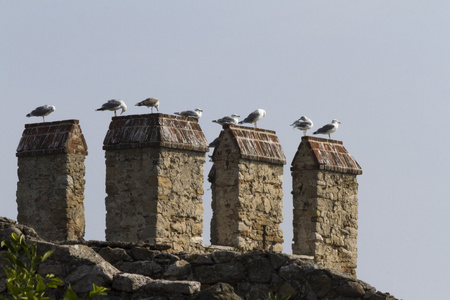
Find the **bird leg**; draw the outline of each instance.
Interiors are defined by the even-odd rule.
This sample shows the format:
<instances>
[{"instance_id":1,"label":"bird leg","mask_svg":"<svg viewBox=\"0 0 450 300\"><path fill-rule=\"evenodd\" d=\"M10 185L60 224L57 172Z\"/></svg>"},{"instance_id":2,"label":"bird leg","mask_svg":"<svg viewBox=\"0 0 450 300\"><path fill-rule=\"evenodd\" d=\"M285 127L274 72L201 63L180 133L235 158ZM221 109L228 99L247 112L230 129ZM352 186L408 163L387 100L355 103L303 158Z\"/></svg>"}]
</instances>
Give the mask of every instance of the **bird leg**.
<instances>
[{"instance_id":1,"label":"bird leg","mask_svg":"<svg viewBox=\"0 0 450 300\"><path fill-rule=\"evenodd\" d=\"M116 110L114 110L115 117L117 117Z\"/></svg>"},{"instance_id":2,"label":"bird leg","mask_svg":"<svg viewBox=\"0 0 450 300\"><path fill-rule=\"evenodd\" d=\"M331 139L330 133L328 133L329 139Z\"/></svg>"},{"instance_id":3,"label":"bird leg","mask_svg":"<svg viewBox=\"0 0 450 300\"><path fill-rule=\"evenodd\" d=\"M45 116L43 116L43 121L45 124Z\"/></svg>"},{"instance_id":4,"label":"bird leg","mask_svg":"<svg viewBox=\"0 0 450 300\"><path fill-rule=\"evenodd\" d=\"M256 130L257 128L257 122L255 120L254 126Z\"/></svg>"}]
</instances>

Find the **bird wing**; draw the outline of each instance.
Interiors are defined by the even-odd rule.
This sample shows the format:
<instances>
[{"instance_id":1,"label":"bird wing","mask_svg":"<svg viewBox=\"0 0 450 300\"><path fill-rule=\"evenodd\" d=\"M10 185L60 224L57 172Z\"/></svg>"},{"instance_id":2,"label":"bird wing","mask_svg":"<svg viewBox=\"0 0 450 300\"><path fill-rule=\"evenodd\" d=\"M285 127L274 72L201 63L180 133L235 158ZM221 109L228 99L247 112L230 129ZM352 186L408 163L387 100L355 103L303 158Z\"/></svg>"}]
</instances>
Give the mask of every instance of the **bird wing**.
<instances>
[{"instance_id":1,"label":"bird wing","mask_svg":"<svg viewBox=\"0 0 450 300\"><path fill-rule=\"evenodd\" d=\"M297 121L293 124L294 128L301 129L309 129L311 128L311 124L308 122L302 122Z\"/></svg>"},{"instance_id":2,"label":"bird wing","mask_svg":"<svg viewBox=\"0 0 450 300\"><path fill-rule=\"evenodd\" d=\"M198 118L199 116L197 112L190 110L188 111L182 111L180 114L183 116L187 117Z\"/></svg>"},{"instance_id":3,"label":"bird wing","mask_svg":"<svg viewBox=\"0 0 450 300\"><path fill-rule=\"evenodd\" d=\"M53 111L51 106L45 105L44 106L40 106L38 107L34 110L31 113L32 116L44 116L49 113Z\"/></svg>"},{"instance_id":4,"label":"bird wing","mask_svg":"<svg viewBox=\"0 0 450 300\"><path fill-rule=\"evenodd\" d=\"M228 116L226 116L222 118L218 120L217 119L218 123L225 124L236 124L236 122L235 118Z\"/></svg>"},{"instance_id":5,"label":"bird wing","mask_svg":"<svg viewBox=\"0 0 450 300\"><path fill-rule=\"evenodd\" d=\"M333 130L334 128L335 130L335 125L333 124L327 124L320 128L315 132L320 133L326 133Z\"/></svg>"},{"instance_id":6,"label":"bird wing","mask_svg":"<svg viewBox=\"0 0 450 300\"><path fill-rule=\"evenodd\" d=\"M108 102L104 103L101 108L106 110L108 109L112 109L117 108L123 104L118 100L111 99L113 100L108 100Z\"/></svg>"},{"instance_id":7,"label":"bird wing","mask_svg":"<svg viewBox=\"0 0 450 300\"><path fill-rule=\"evenodd\" d=\"M255 111L251 113L242 121L248 123L252 123L259 120L262 116L259 112L260 111Z\"/></svg>"}]
</instances>

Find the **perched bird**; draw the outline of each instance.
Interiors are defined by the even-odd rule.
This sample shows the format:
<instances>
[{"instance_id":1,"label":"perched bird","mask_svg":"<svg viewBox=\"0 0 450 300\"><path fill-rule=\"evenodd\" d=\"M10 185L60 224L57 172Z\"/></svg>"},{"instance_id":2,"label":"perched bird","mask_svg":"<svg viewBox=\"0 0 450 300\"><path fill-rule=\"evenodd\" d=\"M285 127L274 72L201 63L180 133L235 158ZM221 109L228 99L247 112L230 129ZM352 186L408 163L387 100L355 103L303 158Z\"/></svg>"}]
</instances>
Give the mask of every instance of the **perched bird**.
<instances>
[{"instance_id":1,"label":"perched bird","mask_svg":"<svg viewBox=\"0 0 450 300\"><path fill-rule=\"evenodd\" d=\"M151 113L153 113L153 107L155 107L159 112L159 100L154 98L148 98L136 104L135 106L146 106L151 108Z\"/></svg>"},{"instance_id":2,"label":"perched bird","mask_svg":"<svg viewBox=\"0 0 450 300\"><path fill-rule=\"evenodd\" d=\"M189 117L197 119L200 119L202 115L203 110L198 108L197 108L193 111L191 110L179 112L175 112L174 114L182 116Z\"/></svg>"},{"instance_id":3,"label":"perched bird","mask_svg":"<svg viewBox=\"0 0 450 300\"><path fill-rule=\"evenodd\" d=\"M231 116L226 116L222 118L215 120L211 121L217 123L221 125L228 124L237 125L238 123L238 119L240 116L236 114L232 114Z\"/></svg>"},{"instance_id":4,"label":"perched bird","mask_svg":"<svg viewBox=\"0 0 450 300\"><path fill-rule=\"evenodd\" d=\"M40 106L38 107L30 113L25 116L28 117L34 116L39 117L43 117L43 122L45 122L45 116L49 115L51 113L56 110L55 106L51 105L43 105L45 106Z\"/></svg>"},{"instance_id":5,"label":"perched bird","mask_svg":"<svg viewBox=\"0 0 450 300\"><path fill-rule=\"evenodd\" d=\"M263 118L266 114L266 111L262 109L258 109L248 115L245 119L239 122L239 124L248 123L253 123L256 129L257 127L257 121L258 121Z\"/></svg>"},{"instance_id":6,"label":"perched bird","mask_svg":"<svg viewBox=\"0 0 450 300\"><path fill-rule=\"evenodd\" d=\"M120 109L122 109L121 115L122 114L126 111L127 107L123 100L119 100L111 99L104 103L101 108L96 109L96 111L103 111L107 110L114 111L114 116L117 116L116 111Z\"/></svg>"},{"instance_id":7,"label":"perched bird","mask_svg":"<svg viewBox=\"0 0 450 300\"><path fill-rule=\"evenodd\" d=\"M306 132L307 130L312 128L313 127L313 123L310 119L305 116L301 116L300 118L290 125L291 126L293 126L293 128L301 130L304 132L304 136L306 136Z\"/></svg>"},{"instance_id":8,"label":"perched bird","mask_svg":"<svg viewBox=\"0 0 450 300\"><path fill-rule=\"evenodd\" d=\"M324 125L323 127L319 129L315 132L312 134L327 134L331 139L330 134L335 132L338 128L341 123L341 122L335 119L333 120L332 120L331 124Z\"/></svg>"}]
</instances>

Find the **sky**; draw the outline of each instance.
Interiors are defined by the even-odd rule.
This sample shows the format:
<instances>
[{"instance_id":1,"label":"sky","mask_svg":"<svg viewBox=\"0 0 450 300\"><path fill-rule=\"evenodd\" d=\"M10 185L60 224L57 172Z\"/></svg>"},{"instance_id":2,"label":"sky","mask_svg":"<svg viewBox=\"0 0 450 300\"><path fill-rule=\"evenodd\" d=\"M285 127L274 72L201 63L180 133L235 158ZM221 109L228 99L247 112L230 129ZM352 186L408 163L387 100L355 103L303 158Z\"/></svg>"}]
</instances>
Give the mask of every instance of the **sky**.
<instances>
[{"instance_id":1,"label":"sky","mask_svg":"<svg viewBox=\"0 0 450 300\"><path fill-rule=\"evenodd\" d=\"M47 121L78 119L88 146L85 180L86 239L104 240L105 221L105 165L102 144L113 113L94 111L111 98L123 99L129 106L124 115L149 113L147 109L133 105L149 96L160 99L160 112L171 114L176 111L200 108L204 111L199 123L209 142L219 135L221 127L210 121L234 113L244 116L258 108L266 109L267 116L258 123L258 127L276 131L287 159L283 178L284 204L284 253L291 253L292 235L292 207L290 165L301 139L302 132L288 126L303 114L312 119L316 129L336 118L343 123L332 137L340 141L364 169L359 179L358 277L383 292L389 292L401 300L442 299L448 292L450 260L449 250L450 206L446 179L450 163L445 157L450 145L447 131L450 89L450 1L326 0L296 1L128 1L108 0L86 1L46 1L0 0L0 70L1 136L0 215L16 219L17 160L15 152L26 123L42 122L39 118L25 118L26 114L38 106L48 104L56 106L56 111L47 117ZM211 192L206 181L203 200L205 209L204 244L209 244L209 224L211 217ZM207 162L205 168L205 176L212 164Z\"/></svg>"}]
</instances>

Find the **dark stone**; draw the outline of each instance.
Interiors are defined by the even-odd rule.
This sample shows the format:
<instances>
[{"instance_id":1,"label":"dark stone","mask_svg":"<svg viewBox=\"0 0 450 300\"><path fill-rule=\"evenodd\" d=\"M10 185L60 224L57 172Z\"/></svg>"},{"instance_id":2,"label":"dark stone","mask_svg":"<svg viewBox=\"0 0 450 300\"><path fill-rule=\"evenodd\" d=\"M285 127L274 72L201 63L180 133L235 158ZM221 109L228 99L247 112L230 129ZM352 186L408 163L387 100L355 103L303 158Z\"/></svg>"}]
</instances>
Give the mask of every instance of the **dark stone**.
<instances>
[{"instance_id":1,"label":"dark stone","mask_svg":"<svg viewBox=\"0 0 450 300\"><path fill-rule=\"evenodd\" d=\"M231 251L217 251L212 254L212 256L213 258L216 263L224 263L229 262L239 255L239 253Z\"/></svg>"},{"instance_id":2,"label":"dark stone","mask_svg":"<svg viewBox=\"0 0 450 300\"><path fill-rule=\"evenodd\" d=\"M265 257L259 256L257 256L252 258L247 262L246 266L248 273L250 282L270 283L272 272L273 270L272 265L269 259Z\"/></svg>"},{"instance_id":3,"label":"dark stone","mask_svg":"<svg viewBox=\"0 0 450 300\"><path fill-rule=\"evenodd\" d=\"M339 295L347 297L360 297L364 295L365 291L363 287L358 283L354 281L344 281L338 286L336 290Z\"/></svg>"},{"instance_id":4,"label":"dark stone","mask_svg":"<svg viewBox=\"0 0 450 300\"><path fill-rule=\"evenodd\" d=\"M218 283L200 292L195 299L196 300L241 300L243 299L236 294L235 295L233 287L228 284L224 283Z\"/></svg>"},{"instance_id":5,"label":"dark stone","mask_svg":"<svg viewBox=\"0 0 450 300\"><path fill-rule=\"evenodd\" d=\"M162 275L163 269L160 265L153 261L136 261L134 262L120 262L115 265L116 268L123 272L128 273L144 275L153 278L158 278Z\"/></svg>"},{"instance_id":6,"label":"dark stone","mask_svg":"<svg viewBox=\"0 0 450 300\"><path fill-rule=\"evenodd\" d=\"M325 271L321 270L315 270L310 276L310 284L312 288L318 297L323 297L327 295L327 294L330 290L332 286L332 280L331 278Z\"/></svg>"},{"instance_id":7,"label":"dark stone","mask_svg":"<svg viewBox=\"0 0 450 300\"><path fill-rule=\"evenodd\" d=\"M101 249L98 253L98 254L102 256L105 260L114 265L115 264L122 261L128 262L133 260L127 253L124 249L118 248L114 248L106 247Z\"/></svg>"},{"instance_id":8,"label":"dark stone","mask_svg":"<svg viewBox=\"0 0 450 300\"><path fill-rule=\"evenodd\" d=\"M211 283L213 284L218 282L235 283L244 280L246 275L244 266L240 263L228 263L212 265L203 265L194 267L194 275L199 282L203 283Z\"/></svg>"}]
</instances>

